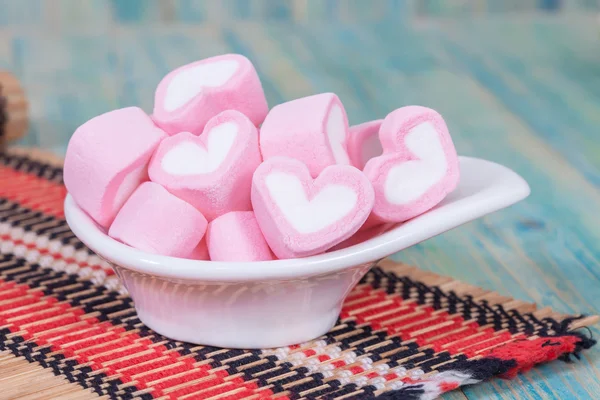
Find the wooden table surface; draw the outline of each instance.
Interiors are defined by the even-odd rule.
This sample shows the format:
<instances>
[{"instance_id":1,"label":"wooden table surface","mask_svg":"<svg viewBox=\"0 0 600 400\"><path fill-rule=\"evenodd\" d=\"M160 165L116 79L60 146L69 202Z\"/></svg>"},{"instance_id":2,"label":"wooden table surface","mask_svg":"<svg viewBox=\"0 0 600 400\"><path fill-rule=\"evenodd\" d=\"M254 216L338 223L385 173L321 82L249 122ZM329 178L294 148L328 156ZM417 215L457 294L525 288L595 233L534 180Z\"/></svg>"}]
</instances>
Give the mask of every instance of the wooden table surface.
<instances>
[{"instance_id":1,"label":"wooden table surface","mask_svg":"<svg viewBox=\"0 0 600 400\"><path fill-rule=\"evenodd\" d=\"M373 7L308 10L300 8L302 1L259 3L268 15L260 21L252 19L253 8L239 1L237 11L246 17L235 22L229 16L191 1L129 2L31 0L0 3L0 68L10 69L21 79L31 101L32 129L22 144L40 146L63 154L70 135L77 126L93 116L120 107L138 105L150 112L156 84L167 71L190 61L227 52L243 53L255 62L271 105L318 92L333 91L341 97L352 124L382 117L397 107L417 103L438 109L446 119L460 154L485 158L510 166L525 177L533 189L529 200L404 251L398 258L431 270L566 313L600 314L600 25L594 14L497 14L467 18L423 15L403 2L375 3ZM495 380L446 395L446 399L591 399L600 397L600 346L584 354L580 361L570 364L557 362L542 366L509 381Z\"/></svg>"}]
</instances>

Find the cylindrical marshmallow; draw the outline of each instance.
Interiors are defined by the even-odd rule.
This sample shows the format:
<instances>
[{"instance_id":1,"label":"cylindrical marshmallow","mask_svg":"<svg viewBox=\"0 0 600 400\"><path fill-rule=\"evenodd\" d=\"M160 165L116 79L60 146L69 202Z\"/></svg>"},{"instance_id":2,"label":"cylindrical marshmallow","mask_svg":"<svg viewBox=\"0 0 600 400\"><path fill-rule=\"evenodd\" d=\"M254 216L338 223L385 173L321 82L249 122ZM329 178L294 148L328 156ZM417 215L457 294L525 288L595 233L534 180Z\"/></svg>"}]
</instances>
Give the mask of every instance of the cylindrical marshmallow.
<instances>
[{"instance_id":1,"label":"cylindrical marshmallow","mask_svg":"<svg viewBox=\"0 0 600 400\"><path fill-rule=\"evenodd\" d=\"M328 166L336 164L351 164L347 152L348 122L345 110L339 98L334 93L323 93L298 99L278 105L272 108L261 127L260 144L262 155L265 160L275 156L284 156L296 159L306 164L312 176L315 177Z\"/></svg>"},{"instance_id":2,"label":"cylindrical marshmallow","mask_svg":"<svg viewBox=\"0 0 600 400\"><path fill-rule=\"evenodd\" d=\"M158 125L171 135L184 131L199 135L209 120L216 115L226 110L236 110L244 114L257 126L263 121L268 111L268 106L260 80L254 66L246 57L236 54L227 54L206 59L182 66L166 75L159 84L156 91L153 118Z\"/></svg>"},{"instance_id":3,"label":"cylindrical marshmallow","mask_svg":"<svg viewBox=\"0 0 600 400\"><path fill-rule=\"evenodd\" d=\"M185 257L186 258L196 260L208 261L211 259L210 258L207 245L206 237L206 233L204 237L192 252L192 253Z\"/></svg>"},{"instance_id":4,"label":"cylindrical marshmallow","mask_svg":"<svg viewBox=\"0 0 600 400\"><path fill-rule=\"evenodd\" d=\"M64 179L66 188L80 207L90 215L97 223L106 228L111 224L120 208L140 183L148 179L147 165L156 147L167 135L160 129L156 127L152 121L140 108L130 107L109 112L91 119L78 128L69 141L64 166Z\"/></svg>"},{"instance_id":5,"label":"cylindrical marshmallow","mask_svg":"<svg viewBox=\"0 0 600 400\"><path fill-rule=\"evenodd\" d=\"M383 151L379 138L379 130L383 120L374 120L350 127L349 132L347 148L352 165L359 169L363 170L367 162L372 158L381 155Z\"/></svg>"},{"instance_id":6,"label":"cylindrical marshmallow","mask_svg":"<svg viewBox=\"0 0 600 400\"><path fill-rule=\"evenodd\" d=\"M191 205L171 194L161 186L152 182L145 182L131 195L117 215L109 230L109 236L139 250L145 251L150 253L176 257L190 257L204 236L207 226L207 222L203 215Z\"/></svg>"},{"instance_id":7,"label":"cylindrical marshmallow","mask_svg":"<svg viewBox=\"0 0 600 400\"><path fill-rule=\"evenodd\" d=\"M162 185L172 193L196 207L209 221L230 211L251 211L250 190L252 174L261 161L258 145L258 133L256 128L247 117L237 111L228 110L211 119L200 137L184 131L163 141L157 150L149 166L149 173L151 180Z\"/></svg>"},{"instance_id":8,"label":"cylindrical marshmallow","mask_svg":"<svg viewBox=\"0 0 600 400\"><path fill-rule=\"evenodd\" d=\"M207 232L207 239L209 254L212 261L263 261L275 259L257 223L254 213L250 211L245 212L231 212L218 217L209 224Z\"/></svg>"}]
</instances>

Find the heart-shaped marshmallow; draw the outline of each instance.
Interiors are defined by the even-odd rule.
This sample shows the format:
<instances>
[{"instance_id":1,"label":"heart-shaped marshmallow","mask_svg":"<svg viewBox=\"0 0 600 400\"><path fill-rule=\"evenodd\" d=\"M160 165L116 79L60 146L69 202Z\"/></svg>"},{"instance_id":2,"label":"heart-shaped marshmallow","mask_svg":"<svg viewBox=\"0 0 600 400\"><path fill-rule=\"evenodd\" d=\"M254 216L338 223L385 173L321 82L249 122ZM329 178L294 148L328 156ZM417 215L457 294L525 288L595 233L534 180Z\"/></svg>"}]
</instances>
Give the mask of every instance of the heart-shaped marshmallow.
<instances>
[{"instance_id":1,"label":"heart-shaped marshmallow","mask_svg":"<svg viewBox=\"0 0 600 400\"><path fill-rule=\"evenodd\" d=\"M267 242L277 257L281 259L303 257L321 253L353 235L368 217L374 202L374 192L366 176L355 168L347 165L334 165L325 168L314 181L306 165L297 160L285 157L274 157L262 163L255 171L252 182L252 202L256 218Z\"/></svg>"},{"instance_id":2,"label":"heart-shaped marshmallow","mask_svg":"<svg viewBox=\"0 0 600 400\"><path fill-rule=\"evenodd\" d=\"M210 223L207 232L207 238L208 248L211 260L216 261L263 261L275 259L259 227L254 214L251 210L242 212L231 212L220 216Z\"/></svg>"},{"instance_id":3,"label":"heart-shaped marshmallow","mask_svg":"<svg viewBox=\"0 0 600 400\"><path fill-rule=\"evenodd\" d=\"M209 221L229 211L244 211L251 210L250 191L252 174L261 161L258 145L258 130L247 117L236 111L230 110L221 113L210 120L199 137L187 132L183 132L165 139L158 148L149 166L149 175L151 180L162 185L175 195L191 204L201 211Z\"/></svg>"},{"instance_id":4,"label":"heart-shaped marshmallow","mask_svg":"<svg viewBox=\"0 0 600 400\"><path fill-rule=\"evenodd\" d=\"M110 236L140 250L161 255L190 258L204 236L207 226L207 222L203 215L191 205L169 193L166 189L153 182L145 182L134 192L121 209L109 229Z\"/></svg>"},{"instance_id":5,"label":"heart-shaped marshmallow","mask_svg":"<svg viewBox=\"0 0 600 400\"><path fill-rule=\"evenodd\" d=\"M156 91L153 118L157 125L171 135L184 131L199 135L210 118L226 110L237 110L244 114L257 126L263 121L268 111L268 106L260 80L252 63L245 56L234 54L230 54L210 58L182 66L166 75L159 84Z\"/></svg>"},{"instance_id":6,"label":"heart-shaped marshmallow","mask_svg":"<svg viewBox=\"0 0 600 400\"><path fill-rule=\"evenodd\" d=\"M352 165L362 170L368 161L372 158L381 155L383 151L379 137L379 130L383 120L374 120L350 127L349 132L347 148Z\"/></svg>"},{"instance_id":7,"label":"heart-shaped marshmallow","mask_svg":"<svg viewBox=\"0 0 600 400\"><path fill-rule=\"evenodd\" d=\"M79 206L85 211L101 226L108 228L124 203L140 183L148 179L147 167L154 151L159 144L167 135L153 124L152 120L139 108L130 107L109 112L91 119L79 127L70 139L64 163L64 179L67 189Z\"/></svg>"},{"instance_id":8,"label":"heart-shaped marshmallow","mask_svg":"<svg viewBox=\"0 0 600 400\"><path fill-rule=\"evenodd\" d=\"M339 98L334 93L324 93L298 99L275 106L269 113L261 127L260 142L261 151L265 160L275 156L284 156L294 158L306 164L312 176L316 177L327 166L337 164L351 164L346 149L346 144L348 133L348 123L345 110Z\"/></svg>"},{"instance_id":9,"label":"heart-shaped marshmallow","mask_svg":"<svg viewBox=\"0 0 600 400\"><path fill-rule=\"evenodd\" d=\"M380 128L379 135L383 150L383 155L373 158L367 162L364 171L372 183L376 194L376 199L371 220L383 222L402 222L424 213L442 201L446 195L455 189L459 180L459 166L457 154L445 122L439 113L431 109L419 106L408 106L396 110L386 116Z\"/></svg>"}]
</instances>

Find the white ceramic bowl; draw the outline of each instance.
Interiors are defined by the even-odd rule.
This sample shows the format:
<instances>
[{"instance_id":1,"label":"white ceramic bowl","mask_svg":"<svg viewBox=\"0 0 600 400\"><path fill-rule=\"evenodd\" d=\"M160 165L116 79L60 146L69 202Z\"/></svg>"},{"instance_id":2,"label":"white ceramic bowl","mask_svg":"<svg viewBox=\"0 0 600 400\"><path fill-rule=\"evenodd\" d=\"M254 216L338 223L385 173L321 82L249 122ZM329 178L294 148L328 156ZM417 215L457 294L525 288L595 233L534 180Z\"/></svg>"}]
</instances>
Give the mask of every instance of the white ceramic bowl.
<instances>
[{"instance_id":1,"label":"white ceramic bowl","mask_svg":"<svg viewBox=\"0 0 600 400\"><path fill-rule=\"evenodd\" d=\"M139 317L150 328L172 339L206 345L234 348L267 348L295 344L313 339L327 332L336 322L344 299L361 278L378 260L460 225L513 204L527 197L530 191L526 182L509 168L484 160L460 157L461 179L458 188L434 209L369 240L344 249L306 258L260 262L213 262L189 260L150 254L137 250L112 239L78 207L69 194L65 201L65 214L69 225L78 238L100 256L110 262L132 297Z\"/></svg>"}]
</instances>

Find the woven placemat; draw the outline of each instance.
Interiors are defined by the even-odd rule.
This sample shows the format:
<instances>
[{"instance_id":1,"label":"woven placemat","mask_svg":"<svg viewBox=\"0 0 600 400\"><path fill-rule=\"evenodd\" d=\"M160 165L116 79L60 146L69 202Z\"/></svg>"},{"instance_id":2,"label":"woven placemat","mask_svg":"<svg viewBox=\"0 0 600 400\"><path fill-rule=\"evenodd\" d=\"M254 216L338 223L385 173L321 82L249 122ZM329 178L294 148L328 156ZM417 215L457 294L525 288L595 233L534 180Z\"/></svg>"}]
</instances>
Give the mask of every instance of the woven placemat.
<instances>
[{"instance_id":1,"label":"woven placemat","mask_svg":"<svg viewBox=\"0 0 600 400\"><path fill-rule=\"evenodd\" d=\"M131 300L107 263L88 250L70 231L63 217L62 202L65 196L60 161L39 152L0 153L0 388L0 398L92 398L98 395L116 399L291 399L308 398L344 399L357 398L432 399L449 390L496 376L510 377L537 364L559 358L566 361L596 343L584 327L597 322L598 317L562 316L547 308L536 310L536 306L386 259L370 271L347 298L339 322L327 335L306 344L270 350L236 350L199 346L170 340L143 326L136 314Z\"/></svg>"}]
</instances>

